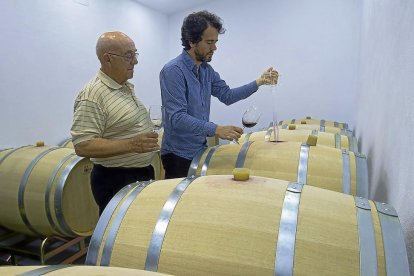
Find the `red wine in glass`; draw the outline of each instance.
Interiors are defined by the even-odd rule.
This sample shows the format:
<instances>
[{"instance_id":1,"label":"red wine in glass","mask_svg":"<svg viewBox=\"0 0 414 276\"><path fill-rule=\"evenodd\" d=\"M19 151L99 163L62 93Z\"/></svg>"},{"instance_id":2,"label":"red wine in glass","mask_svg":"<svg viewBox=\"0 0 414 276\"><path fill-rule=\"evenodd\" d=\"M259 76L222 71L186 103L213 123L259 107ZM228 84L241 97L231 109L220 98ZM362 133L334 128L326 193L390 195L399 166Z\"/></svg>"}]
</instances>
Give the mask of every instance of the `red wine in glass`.
<instances>
[{"instance_id":1,"label":"red wine in glass","mask_svg":"<svg viewBox=\"0 0 414 276\"><path fill-rule=\"evenodd\" d=\"M260 118L261 114L261 112L254 106L250 106L244 113L242 118L243 130L245 129L243 128L251 128L255 126L258 122ZM240 144L235 140L233 140L233 143Z\"/></svg>"},{"instance_id":2,"label":"red wine in glass","mask_svg":"<svg viewBox=\"0 0 414 276\"><path fill-rule=\"evenodd\" d=\"M260 118L261 114L261 113L256 106L250 106L244 113L242 119L242 123L244 127L250 128L255 126L258 122Z\"/></svg>"},{"instance_id":3,"label":"red wine in glass","mask_svg":"<svg viewBox=\"0 0 414 276\"><path fill-rule=\"evenodd\" d=\"M258 123L256 122L247 122L242 120L242 123L244 127L249 128L253 127Z\"/></svg>"}]
</instances>

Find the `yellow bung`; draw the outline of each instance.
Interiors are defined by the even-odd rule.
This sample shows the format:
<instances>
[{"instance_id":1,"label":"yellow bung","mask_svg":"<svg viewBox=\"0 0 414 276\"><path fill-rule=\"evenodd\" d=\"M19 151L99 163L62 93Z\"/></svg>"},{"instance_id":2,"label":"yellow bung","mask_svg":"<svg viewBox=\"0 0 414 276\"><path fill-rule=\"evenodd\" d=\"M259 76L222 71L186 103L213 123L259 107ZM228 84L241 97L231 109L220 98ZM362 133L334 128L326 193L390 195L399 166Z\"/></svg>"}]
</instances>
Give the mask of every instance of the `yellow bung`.
<instances>
[{"instance_id":1,"label":"yellow bung","mask_svg":"<svg viewBox=\"0 0 414 276\"><path fill-rule=\"evenodd\" d=\"M307 139L307 142L306 143L310 146L316 146L318 138L316 135L309 135Z\"/></svg>"},{"instance_id":2,"label":"yellow bung","mask_svg":"<svg viewBox=\"0 0 414 276\"><path fill-rule=\"evenodd\" d=\"M291 130L295 130L296 129L296 125L289 125L288 129Z\"/></svg>"},{"instance_id":3,"label":"yellow bung","mask_svg":"<svg viewBox=\"0 0 414 276\"><path fill-rule=\"evenodd\" d=\"M41 147L45 146L44 141L37 141L36 143L36 147Z\"/></svg>"},{"instance_id":4,"label":"yellow bung","mask_svg":"<svg viewBox=\"0 0 414 276\"><path fill-rule=\"evenodd\" d=\"M250 170L247 168L234 168L233 170L233 174L234 180L239 181L245 181L249 179L250 174Z\"/></svg>"}]
</instances>

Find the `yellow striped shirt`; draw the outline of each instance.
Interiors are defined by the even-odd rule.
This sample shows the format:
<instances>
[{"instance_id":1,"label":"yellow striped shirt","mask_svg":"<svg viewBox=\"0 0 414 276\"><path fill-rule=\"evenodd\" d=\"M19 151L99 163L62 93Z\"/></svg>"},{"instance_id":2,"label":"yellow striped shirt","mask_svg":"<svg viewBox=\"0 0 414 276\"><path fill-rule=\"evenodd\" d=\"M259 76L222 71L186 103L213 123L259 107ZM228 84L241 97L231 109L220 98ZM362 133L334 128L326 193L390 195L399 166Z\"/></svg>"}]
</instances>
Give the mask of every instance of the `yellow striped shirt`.
<instances>
[{"instance_id":1,"label":"yellow striped shirt","mask_svg":"<svg viewBox=\"0 0 414 276\"><path fill-rule=\"evenodd\" d=\"M117 83L101 71L94 77L79 94L75 101L73 122L71 130L73 144L75 145L81 142L91 140L95 138L116 139L122 139L131 138L140 133L152 131L152 125L147 111L143 104L136 98L133 84L127 82L124 86ZM105 158L91 158L92 162L108 167L143 167L147 166L151 163L154 153L131 153Z\"/></svg>"}]
</instances>

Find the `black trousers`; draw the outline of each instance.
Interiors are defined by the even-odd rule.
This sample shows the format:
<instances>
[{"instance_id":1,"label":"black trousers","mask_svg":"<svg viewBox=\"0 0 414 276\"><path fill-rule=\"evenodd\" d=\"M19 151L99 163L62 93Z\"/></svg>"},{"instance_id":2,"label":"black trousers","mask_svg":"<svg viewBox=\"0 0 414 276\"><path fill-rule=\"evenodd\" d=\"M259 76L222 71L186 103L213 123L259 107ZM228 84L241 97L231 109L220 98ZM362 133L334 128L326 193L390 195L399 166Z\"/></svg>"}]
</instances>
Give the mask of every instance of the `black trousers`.
<instances>
[{"instance_id":1,"label":"black trousers","mask_svg":"<svg viewBox=\"0 0 414 276\"><path fill-rule=\"evenodd\" d=\"M146 167L138 168L130 168L114 167L116 168L105 167L101 165L94 164L91 174L91 187L94 198L96 202L99 207L99 214L101 215L106 206L115 194L128 184L134 183L137 181L146 181L154 179L154 170L151 165Z\"/></svg>"},{"instance_id":2,"label":"black trousers","mask_svg":"<svg viewBox=\"0 0 414 276\"><path fill-rule=\"evenodd\" d=\"M187 159L176 155L171 153L169 153L161 156L162 161L165 172L165 179L179 178L183 177L187 177L188 171L191 164L192 160Z\"/></svg>"}]
</instances>

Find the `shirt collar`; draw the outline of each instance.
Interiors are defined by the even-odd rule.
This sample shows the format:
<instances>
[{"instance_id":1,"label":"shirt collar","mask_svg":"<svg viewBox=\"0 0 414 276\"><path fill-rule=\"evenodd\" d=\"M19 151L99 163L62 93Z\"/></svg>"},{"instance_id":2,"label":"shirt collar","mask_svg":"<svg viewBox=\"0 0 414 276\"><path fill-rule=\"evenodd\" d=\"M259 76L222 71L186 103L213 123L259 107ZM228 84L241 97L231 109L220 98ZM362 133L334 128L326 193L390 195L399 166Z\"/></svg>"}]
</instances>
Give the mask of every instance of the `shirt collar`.
<instances>
[{"instance_id":1,"label":"shirt collar","mask_svg":"<svg viewBox=\"0 0 414 276\"><path fill-rule=\"evenodd\" d=\"M120 89L125 86L119 84L103 72L100 70L99 69L97 76L105 85L113 89L119 90ZM135 86L131 83L127 81L125 84L128 88L133 89L134 87Z\"/></svg>"},{"instance_id":2,"label":"shirt collar","mask_svg":"<svg viewBox=\"0 0 414 276\"><path fill-rule=\"evenodd\" d=\"M182 54L184 63L188 68L188 69L192 71L197 75L198 66L197 65L188 52L184 49L183 48ZM200 67L205 67L206 65L206 63L204 62L200 64Z\"/></svg>"}]
</instances>

